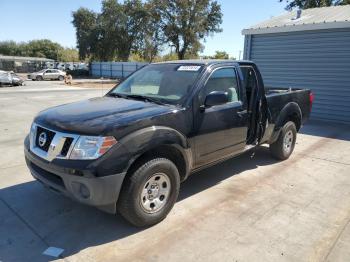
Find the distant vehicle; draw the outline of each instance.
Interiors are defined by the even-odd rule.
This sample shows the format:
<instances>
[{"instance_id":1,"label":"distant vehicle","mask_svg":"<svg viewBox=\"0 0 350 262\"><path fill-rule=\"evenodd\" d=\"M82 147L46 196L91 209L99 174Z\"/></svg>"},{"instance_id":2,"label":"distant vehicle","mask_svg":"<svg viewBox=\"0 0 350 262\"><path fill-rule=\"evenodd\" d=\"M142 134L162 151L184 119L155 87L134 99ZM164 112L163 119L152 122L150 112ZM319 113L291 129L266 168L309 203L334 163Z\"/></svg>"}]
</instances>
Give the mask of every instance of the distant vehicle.
<instances>
[{"instance_id":1,"label":"distant vehicle","mask_svg":"<svg viewBox=\"0 0 350 262\"><path fill-rule=\"evenodd\" d=\"M88 64L84 63L79 63L78 65L77 63L76 69L81 70L87 70L88 72L89 69Z\"/></svg>"},{"instance_id":2,"label":"distant vehicle","mask_svg":"<svg viewBox=\"0 0 350 262\"><path fill-rule=\"evenodd\" d=\"M71 70L71 71L76 69L77 64L75 64L72 62L68 62L66 63L65 64L65 70Z\"/></svg>"},{"instance_id":3,"label":"distant vehicle","mask_svg":"<svg viewBox=\"0 0 350 262\"><path fill-rule=\"evenodd\" d=\"M39 81L46 80L56 80L63 81L66 74L65 72L57 69L43 69L43 70L33 73L32 73L28 75L28 79Z\"/></svg>"},{"instance_id":4,"label":"distant vehicle","mask_svg":"<svg viewBox=\"0 0 350 262\"><path fill-rule=\"evenodd\" d=\"M66 66L65 68L65 63L59 62L58 62L55 67L55 69L64 70L65 70Z\"/></svg>"},{"instance_id":5,"label":"distant vehicle","mask_svg":"<svg viewBox=\"0 0 350 262\"><path fill-rule=\"evenodd\" d=\"M23 85L24 81L25 80L13 72L1 71L0 72L0 86L6 85L11 86L18 86Z\"/></svg>"},{"instance_id":6,"label":"distant vehicle","mask_svg":"<svg viewBox=\"0 0 350 262\"><path fill-rule=\"evenodd\" d=\"M46 69L54 69L55 67L55 63L53 62L46 62L45 65Z\"/></svg>"}]
</instances>

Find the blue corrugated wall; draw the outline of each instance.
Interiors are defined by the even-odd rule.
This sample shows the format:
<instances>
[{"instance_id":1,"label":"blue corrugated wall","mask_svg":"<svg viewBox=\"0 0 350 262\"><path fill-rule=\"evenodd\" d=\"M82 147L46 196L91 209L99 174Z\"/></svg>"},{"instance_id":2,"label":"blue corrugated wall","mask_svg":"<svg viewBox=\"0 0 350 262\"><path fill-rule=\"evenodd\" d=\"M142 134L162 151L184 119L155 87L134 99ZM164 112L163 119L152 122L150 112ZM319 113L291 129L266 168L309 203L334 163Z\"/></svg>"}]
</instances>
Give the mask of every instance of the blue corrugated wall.
<instances>
[{"instance_id":1,"label":"blue corrugated wall","mask_svg":"<svg viewBox=\"0 0 350 262\"><path fill-rule=\"evenodd\" d=\"M260 68L266 86L279 87L291 87L308 88L312 89L315 95L315 100L311 117L315 119L331 120L350 123L350 28L345 29L337 29L310 31L294 32L256 35L246 36L244 58L255 61Z\"/></svg>"},{"instance_id":2,"label":"blue corrugated wall","mask_svg":"<svg viewBox=\"0 0 350 262\"><path fill-rule=\"evenodd\" d=\"M124 78L135 71L144 66L148 64L146 63L132 62L92 62L91 65L91 75L97 77L119 78Z\"/></svg>"}]
</instances>

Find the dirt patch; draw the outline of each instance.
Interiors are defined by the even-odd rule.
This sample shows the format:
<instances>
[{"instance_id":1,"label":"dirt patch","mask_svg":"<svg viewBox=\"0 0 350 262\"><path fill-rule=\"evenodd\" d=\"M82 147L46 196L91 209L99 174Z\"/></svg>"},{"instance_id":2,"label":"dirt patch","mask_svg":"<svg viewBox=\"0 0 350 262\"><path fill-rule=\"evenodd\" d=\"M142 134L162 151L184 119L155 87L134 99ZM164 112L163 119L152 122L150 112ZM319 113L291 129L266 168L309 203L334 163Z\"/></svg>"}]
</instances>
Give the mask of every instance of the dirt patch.
<instances>
[{"instance_id":1,"label":"dirt patch","mask_svg":"<svg viewBox=\"0 0 350 262\"><path fill-rule=\"evenodd\" d=\"M108 89L112 88L118 83L117 81L113 82L74 82L74 79L71 85L73 87L93 88L99 88Z\"/></svg>"}]
</instances>

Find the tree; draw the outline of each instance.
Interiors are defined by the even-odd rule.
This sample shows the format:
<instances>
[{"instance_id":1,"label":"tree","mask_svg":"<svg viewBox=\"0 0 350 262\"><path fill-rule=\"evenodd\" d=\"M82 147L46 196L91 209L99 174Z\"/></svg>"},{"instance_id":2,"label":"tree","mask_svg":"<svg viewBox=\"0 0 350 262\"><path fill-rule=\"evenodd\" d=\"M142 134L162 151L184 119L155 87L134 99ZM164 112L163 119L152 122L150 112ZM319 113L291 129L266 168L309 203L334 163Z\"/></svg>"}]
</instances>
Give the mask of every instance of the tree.
<instances>
[{"instance_id":1,"label":"tree","mask_svg":"<svg viewBox=\"0 0 350 262\"><path fill-rule=\"evenodd\" d=\"M0 54L7 55L13 55L11 56L19 55L18 52L19 52L17 43L14 41L3 41L1 42L0 43Z\"/></svg>"},{"instance_id":2,"label":"tree","mask_svg":"<svg viewBox=\"0 0 350 262\"><path fill-rule=\"evenodd\" d=\"M350 4L350 0L336 0L334 4L337 5L349 5Z\"/></svg>"},{"instance_id":3,"label":"tree","mask_svg":"<svg viewBox=\"0 0 350 262\"><path fill-rule=\"evenodd\" d=\"M204 59L228 59L235 60L235 58L233 57L229 57L229 54L225 51L215 51L215 54L214 55L206 56L201 57Z\"/></svg>"},{"instance_id":4,"label":"tree","mask_svg":"<svg viewBox=\"0 0 350 262\"><path fill-rule=\"evenodd\" d=\"M58 56L59 52L64 48L59 44L51 41L47 39L44 39L40 40L33 40L28 42L27 47L27 51L29 56L36 57L44 57L55 60L58 60Z\"/></svg>"},{"instance_id":5,"label":"tree","mask_svg":"<svg viewBox=\"0 0 350 262\"><path fill-rule=\"evenodd\" d=\"M147 25L145 28L143 35L143 39L141 47L141 52L144 60L148 62L152 62L162 50L165 42L165 38L162 30L160 26L161 18L160 14L156 10L156 6L154 6L155 2L146 2L145 7L147 14Z\"/></svg>"},{"instance_id":6,"label":"tree","mask_svg":"<svg viewBox=\"0 0 350 262\"><path fill-rule=\"evenodd\" d=\"M80 59L84 59L89 57L95 52L97 41L97 14L89 9L84 8L80 8L75 12L73 12L73 20L72 22L76 30L77 46L79 51L79 55Z\"/></svg>"},{"instance_id":7,"label":"tree","mask_svg":"<svg viewBox=\"0 0 350 262\"><path fill-rule=\"evenodd\" d=\"M141 0L127 0L120 4L115 0L103 0L101 13L95 13L85 8L80 8L75 12L73 12L73 24L76 28L77 40L80 58L85 58L89 56L95 59L106 61L115 60L127 61L132 52L137 52L141 48L144 34L147 27L148 14Z\"/></svg>"},{"instance_id":8,"label":"tree","mask_svg":"<svg viewBox=\"0 0 350 262\"><path fill-rule=\"evenodd\" d=\"M47 39L42 39L40 40L34 40L26 42L17 43L13 41L6 41L0 42L0 53L4 55L24 56L37 57L43 57L51 59L58 60L58 54L64 48L60 44L53 42Z\"/></svg>"},{"instance_id":9,"label":"tree","mask_svg":"<svg viewBox=\"0 0 350 262\"><path fill-rule=\"evenodd\" d=\"M117 54L117 58L122 61L128 61L131 52L138 52L142 45L143 33L147 27L147 12L141 0L127 0L122 4L117 3L115 0L105 0L103 3L102 13L101 15L103 23L102 24L102 29L109 35L108 42L110 44L115 43Z\"/></svg>"},{"instance_id":10,"label":"tree","mask_svg":"<svg viewBox=\"0 0 350 262\"><path fill-rule=\"evenodd\" d=\"M19 56L40 57L52 59L58 61L68 62L75 61L79 61L78 51L73 48L64 48L59 44L46 39L39 40L34 40L27 42L23 42L17 43L14 41L4 41L0 42L0 54L6 55Z\"/></svg>"},{"instance_id":11,"label":"tree","mask_svg":"<svg viewBox=\"0 0 350 262\"><path fill-rule=\"evenodd\" d=\"M166 43L167 41L170 45L174 47L179 59L184 59L187 51L195 51L201 47L200 41L205 39L210 34L223 31L220 27L222 21L222 17L221 8L217 1L207 0L190 0L186 1L180 0L151 0L152 4L155 8L155 12L159 14L161 19L159 25L164 35Z\"/></svg>"},{"instance_id":12,"label":"tree","mask_svg":"<svg viewBox=\"0 0 350 262\"><path fill-rule=\"evenodd\" d=\"M223 51L216 51L214 57L214 59L229 59L229 54L227 52Z\"/></svg>"},{"instance_id":13,"label":"tree","mask_svg":"<svg viewBox=\"0 0 350 262\"><path fill-rule=\"evenodd\" d=\"M73 48L66 48L59 50L58 55L58 61L67 62L74 62L79 61L79 53L77 49Z\"/></svg>"},{"instance_id":14,"label":"tree","mask_svg":"<svg viewBox=\"0 0 350 262\"><path fill-rule=\"evenodd\" d=\"M350 4L350 0L291 0L293 1L287 0L279 0L279 2L287 2L286 10L291 10L295 8L305 9L312 8L321 7L325 7L335 5L343 5Z\"/></svg>"}]
</instances>

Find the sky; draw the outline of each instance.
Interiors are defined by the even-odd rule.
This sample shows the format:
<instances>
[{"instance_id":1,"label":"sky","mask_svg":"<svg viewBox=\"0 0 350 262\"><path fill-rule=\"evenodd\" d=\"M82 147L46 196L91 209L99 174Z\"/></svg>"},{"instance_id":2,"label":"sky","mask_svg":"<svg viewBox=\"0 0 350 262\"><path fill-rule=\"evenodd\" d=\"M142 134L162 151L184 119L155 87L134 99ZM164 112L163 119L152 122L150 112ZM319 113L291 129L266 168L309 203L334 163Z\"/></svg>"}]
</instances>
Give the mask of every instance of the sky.
<instances>
[{"instance_id":1,"label":"sky","mask_svg":"<svg viewBox=\"0 0 350 262\"><path fill-rule=\"evenodd\" d=\"M6 40L23 41L27 41L35 39L48 39L57 42L66 47L76 47L76 42L75 29L72 24L72 12L76 10L80 7L85 7L95 11L99 11L101 7L101 0L35 0L0 0L0 22L1 26L0 35L0 41ZM277 0L218 0L221 5L223 16L223 21L222 26L223 32L214 34L213 36L208 37L204 43L205 49L201 55L210 55L214 54L216 50L225 51L234 57L238 58L240 50L243 50L244 38L241 34L242 29L246 28L284 12L285 3L281 3Z\"/></svg>"}]
</instances>

